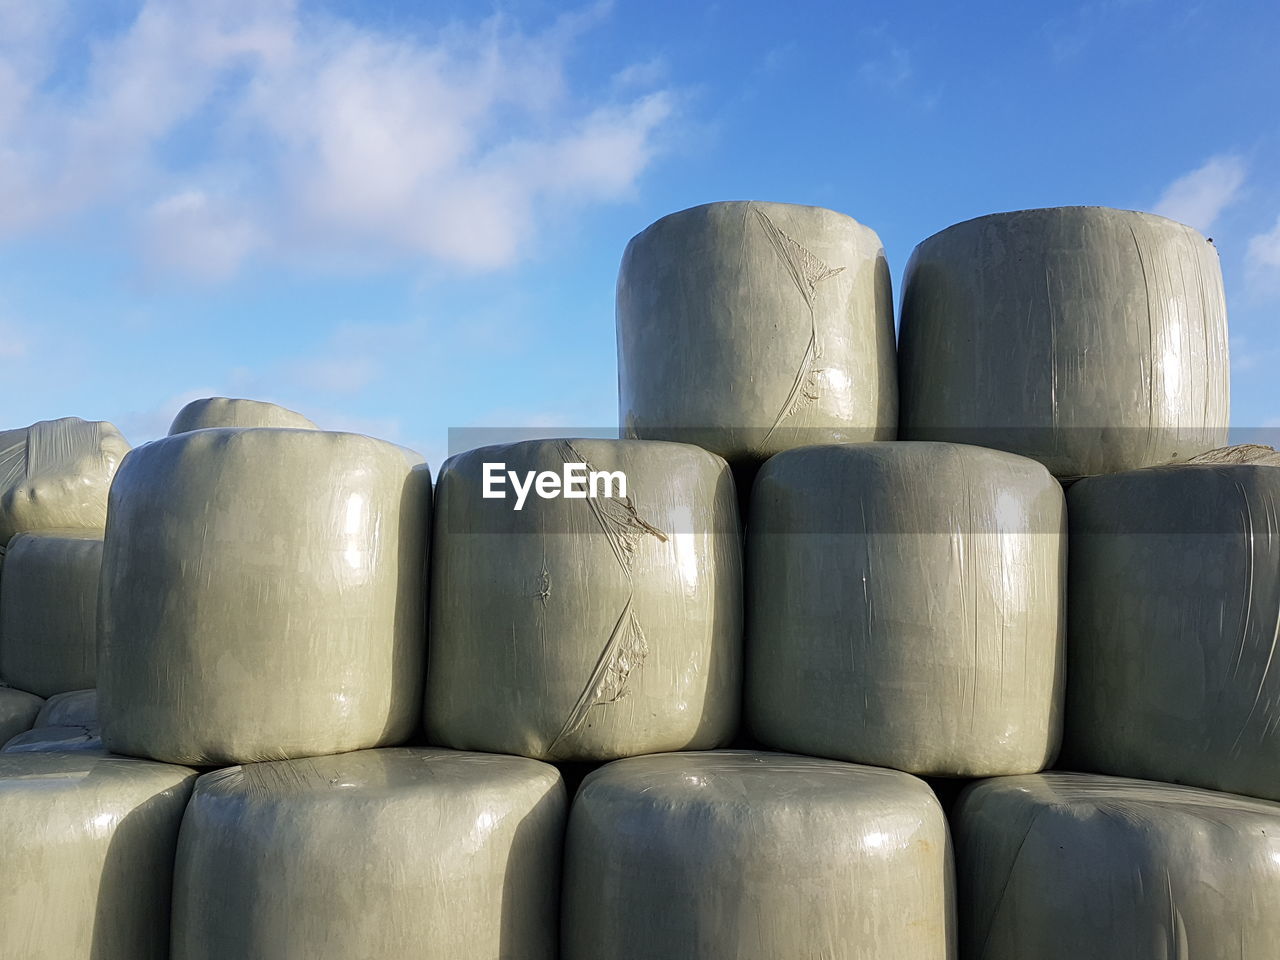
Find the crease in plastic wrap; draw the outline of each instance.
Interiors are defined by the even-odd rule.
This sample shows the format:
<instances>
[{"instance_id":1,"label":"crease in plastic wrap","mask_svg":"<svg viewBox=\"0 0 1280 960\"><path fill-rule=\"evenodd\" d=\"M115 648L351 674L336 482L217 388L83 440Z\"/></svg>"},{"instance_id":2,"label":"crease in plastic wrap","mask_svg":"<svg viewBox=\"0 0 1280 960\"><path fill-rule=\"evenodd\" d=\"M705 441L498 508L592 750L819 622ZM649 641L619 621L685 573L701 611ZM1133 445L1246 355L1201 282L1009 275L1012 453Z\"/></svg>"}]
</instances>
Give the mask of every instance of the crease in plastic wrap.
<instances>
[{"instance_id":1,"label":"crease in plastic wrap","mask_svg":"<svg viewBox=\"0 0 1280 960\"><path fill-rule=\"evenodd\" d=\"M1190 784L1280 801L1280 500L1280 469L1260 464L1204 464L1154 468L1083 480L1070 489L1071 549L1067 758L1073 766L1117 775Z\"/></svg>"},{"instance_id":2,"label":"crease in plastic wrap","mask_svg":"<svg viewBox=\"0 0 1280 960\"><path fill-rule=\"evenodd\" d=\"M126 440L111 423L72 418L37 422L29 427L0 432L0 543L7 543L17 532L65 529L103 530L106 519L108 491L120 462L130 449Z\"/></svg>"},{"instance_id":3,"label":"crease in plastic wrap","mask_svg":"<svg viewBox=\"0 0 1280 960\"><path fill-rule=\"evenodd\" d=\"M828 957L846 960L948 960L955 956L952 856L947 824L938 802L925 783L902 772L784 754L721 751L640 757L614 762L592 773L582 784L571 810L565 854L563 960L683 958L725 960Z\"/></svg>"},{"instance_id":4,"label":"crease in plastic wrap","mask_svg":"<svg viewBox=\"0 0 1280 960\"><path fill-rule=\"evenodd\" d=\"M891 280L882 245L875 232L844 215L823 208L753 201L711 203L665 216L630 241L624 254L617 283L617 324L620 412L625 437L695 443L736 462L760 461L786 448L821 442L893 439L897 428L897 396Z\"/></svg>"},{"instance_id":5,"label":"crease in plastic wrap","mask_svg":"<svg viewBox=\"0 0 1280 960\"><path fill-rule=\"evenodd\" d=\"M1095 475L1186 459L1226 444L1229 419L1229 369L1226 310L1218 255L1212 244L1190 227L1150 214L1099 207L1062 207L989 215L954 225L918 244L905 271L899 343L902 439L964 442L1004 449L1043 461L1057 477Z\"/></svg>"},{"instance_id":6,"label":"crease in plastic wrap","mask_svg":"<svg viewBox=\"0 0 1280 960\"><path fill-rule=\"evenodd\" d=\"M277 960L288 957L340 960L357 957L416 957L425 960L556 960L560 866L566 805L564 785L555 767L525 758L426 749L392 748L310 759L231 767L200 779L183 823L177 858L173 920L174 960Z\"/></svg>"},{"instance_id":7,"label":"crease in plastic wrap","mask_svg":"<svg viewBox=\"0 0 1280 960\"><path fill-rule=\"evenodd\" d=\"M273 428L320 429L310 419L287 408L268 402L246 399L219 397L211 397L191 401L180 410L171 424L169 436L200 429L240 427L245 428Z\"/></svg>"},{"instance_id":8,"label":"crease in plastic wrap","mask_svg":"<svg viewBox=\"0 0 1280 960\"><path fill-rule=\"evenodd\" d=\"M353 434L287 429L208 429L176 435L141 446L127 458L112 489L102 572L98 686L103 740L111 751L203 766L317 755L403 742L418 727L425 651L425 552L431 493L430 474L419 458L392 444Z\"/></svg>"},{"instance_id":9,"label":"crease in plastic wrap","mask_svg":"<svg viewBox=\"0 0 1280 960\"><path fill-rule=\"evenodd\" d=\"M1066 514L1062 490L1043 466L1026 458L973 446L919 442L820 445L786 452L768 461L756 479L748 531L746 716L754 735L770 747L940 776L980 776L1036 772L1053 762L1061 739L1066 602Z\"/></svg>"},{"instance_id":10,"label":"crease in plastic wrap","mask_svg":"<svg viewBox=\"0 0 1280 960\"><path fill-rule=\"evenodd\" d=\"M721 458L691 445L644 441L575 439L535 441L479 448L453 457L442 468L437 493L430 621L430 652L425 713L429 739L451 747L518 754L544 760L595 761L642 753L715 747L733 737L739 713L741 664L741 561L735 492L729 468ZM591 471L625 473L627 496L543 499L531 495L518 512L510 499L483 498L484 463L505 463L507 471L562 471L566 463L583 463Z\"/></svg>"},{"instance_id":11,"label":"crease in plastic wrap","mask_svg":"<svg viewBox=\"0 0 1280 960\"><path fill-rule=\"evenodd\" d=\"M82 689L57 694L48 698L40 709L34 726L60 726L67 725L96 726L98 722L96 689Z\"/></svg>"},{"instance_id":12,"label":"crease in plastic wrap","mask_svg":"<svg viewBox=\"0 0 1280 960\"><path fill-rule=\"evenodd\" d=\"M6 742L14 736L31 729L37 718L45 701L34 694L14 688L0 680L0 742Z\"/></svg>"},{"instance_id":13,"label":"crease in plastic wrap","mask_svg":"<svg viewBox=\"0 0 1280 960\"><path fill-rule=\"evenodd\" d=\"M1200 789L1125 779L1065 773L1050 773L985 781L968 789L951 816L956 842L962 956L976 960L1273 960L1280 932L1280 804Z\"/></svg>"},{"instance_id":14,"label":"crease in plastic wrap","mask_svg":"<svg viewBox=\"0 0 1280 960\"><path fill-rule=\"evenodd\" d=\"M96 725L69 725L36 726L11 738L0 747L0 753L49 753L82 752L107 753Z\"/></svg>"},{"instance_id":15,"label":"crease in plastic wrap","mask_svg":"<svg viewBox=\"0 0 1280 960\"><path fill-rule=\"evenodd\" d=\"M7 874L0 888L0 956L24 960L165 960L169 955L169 921L174 857L182 815L197 774L188 768L128 758L69 753L6 753L0 756L0 845Z\"/></svg>"},{"instance_id":16,"label":"crease in plastic wrap","mask_svg":"<svg viewBox=\"0 0 1280 960\"><path fill-rule=\"evenodd\" d=\"M0 578L0 676L13 685L44 697L94 686L96 679L96 623L102 551L102 536L90 531L56 531L18 534L9 543L4 571Z\"/></svg>"}]
</instances>

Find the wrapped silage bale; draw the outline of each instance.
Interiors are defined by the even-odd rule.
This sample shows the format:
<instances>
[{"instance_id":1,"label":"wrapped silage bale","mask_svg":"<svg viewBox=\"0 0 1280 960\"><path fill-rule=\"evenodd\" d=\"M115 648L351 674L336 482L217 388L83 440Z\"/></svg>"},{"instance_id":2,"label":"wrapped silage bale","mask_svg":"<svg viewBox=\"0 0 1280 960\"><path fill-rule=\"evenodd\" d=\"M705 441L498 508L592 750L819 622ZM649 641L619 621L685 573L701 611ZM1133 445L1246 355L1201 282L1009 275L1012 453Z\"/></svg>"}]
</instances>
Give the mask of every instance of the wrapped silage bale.
<instances>
[{"instance_id":1,"label":"wrapped silage bale","mask_svg":"<svg viewBox=\"0 0 1280 960\"><path fill-rule=\"evenodd\" d=\"M98 722L97 701L97 689L84 689L62 693L49 697L42 706L35 722L34 726L61 726L65 725L96 726Z\"/></svg>"},{"instance_id":2,"label":"wrapped silage bale","mask_svg":"<svg viewBox=\"0 0 1280 960\"><path fill-rule=\"evenodd\" d=\"M14 736L30 729L35 722L45 701L41 698L31 693L13 688L0 680L0 742L6 742Z\"/></svg>"},{"instance_id":3,"label":"wrapped silage bale","mask_svg":"<svg viewBox=\"0 0 1280 960\"><path fill-rule=\"evenodd\" d=\"M556 960L559 884L566 801L561 778L553 766L522 758L401 747L304 760L255 764L216 771L200 778L183 824L177 858L173 912L173 960L251 960L381 958L433 960Z\"/></svg>"},{"instance_id":4,"label":"wrapped silage bale","mask_svg":"<svg viewBox=\"0 0 1280 960\"><path fill-rule=\"evenodd\" d=\"M424 567L431 483L426 466L395 445L353 434L287 429L209 429L175 435L142 446L127 458L112 489L102 571L98 691L103 740L113 752L206 766L314 755L403 742L418 725L424 657Z\"/></svg>"},{"instance_id":5,"label":"wrapped silage bale","mask_svg":"<svg viewBox=\"0 0 1280 960\"><path fill-rule=\"evenodd\" d=\"M1068 492L1071 523L1070 625L1067 750L1072 766L1117 775L1190 784L1280 801L1280 671L1275 663L1280 609L1280 469L1271 465L1205 465L1159 467L1082 480Z\"/></svg>"},{"instance_id":6,"label":"wrapped silage bale","mask_svg":"<svg viewBox=\"0 0 1280 960\"><path fill-rule=\"evenodd\" d=\"M1280 933L1280 805L1222 793L1142 781L1064 773L994 779L970 787L954 811L962 957L975 960L1274 960Z\"/></svg>"},{"instance_id":7,"label":"wrapped silage bale","mask_svg":"<svg viewBox=\"0 0 1280 960\"><path fill-rule=\"evenodd\" d=\"M235 427L266 427L308 429L319 429L313 422L301 414L284 407L272 403L247 399L211 397L192 401L184 406L175 417L169 431L169 436L198 429Z\"/></svg>"},{"instance_id":8,"label":"wrapped silage bale","mask_svg":"<svg viewBox=\"0 0 1280 960\"><path fill-rule=\"evenodd\" d=\"M108 492L118 465L131 448L113 424L72 418L38 422L25 428L0 432L0 543L7 543L17 532L66 529L102 530L106 520Z\"/></svg>"},{"instance_id":9,"label":"wrapped silage bale","mask_svg":"<svg viewBox=\"0 0 1280 960\"><path fill-rule=\"evenodd\" d=\"M1060 743L1065 623L1066 521L1063 491L1043 466L1027 458L974 446L918 442L819 445L778 454L763 467L755 483L748 536L746 713L751 730L762 743L781 749L941 776L981 776L1033 772L1051 764Z\"/></svg>"},{"instance_id":10,"label":"wrapped silage bale","mask_svg":"<svg viewBox=\"0 0 1280 960\"><path fill-rule=\"evenodd\" d=\"M98 728L86 725L59 725L55 726L36 726L9 739L0 749L0 753L13 753L88 752L106 754Z\"/></svg>"},{"instance_id":11,"label":"wrapped silage bale","mask_svg":"<svg viewBox=\"0 0 1280 960\"><path fill-rule=\"evenodd\" d=\"M740 705L741 563L735 491L727 463L697 446L646 440L536 440L481 448L452 457L442 468L437 489L430 610L430 652L425 713L429 741L451 747L517 754L545 760L597 761L635 754L719 746L734 736ZM563 477L572 473L572 489L592 496L517 499L511 487L534 477ZM501 464L508 482L489 486L506 497L485 497L487 464ZM613 481L576 483L581 476L616 474Z\"/></svg>"},{"instance_id":12,"label":"wrapped silage bale","mask_svg":"<svg viewBox=\"0 0 1280 960\"><path fill-rule=\"evenodd\" d=\"M820 957L836 960L948 960L954 956L953 882L950 844L945 816L927 785L906 773L804 757L737 750L631 758L611 763L587 777L572 805L565 852L563 960L646 960L695 957L699 960L769 960Z\"/></svg>"},{"instance_id":13,"label":"wrapped silage bale","mask_svg":"<svg viewBox=\"0 0 1280 960\"><path fill-rule=\"evenodd\" d=\"M165 960L169 955L169 911L175 850L183 811L197 774L188 768L126 758L96 756L84 753L9 753L0 755L0 848L7 875L0 887L0 956L21 960Z\"/></svg>"},{"instance_id":14,"label":"wrapped silage bale","mask_svg":"<svg viewBox=\"0 0 1280 960\"><path fill-rule=\"evenodd\" d=\"M897 398L891 282L883 247L875 232L842 214L816 207L767 202L721 202L699 206L663 217L628 243L616 285L620 418L626 437L695 443L736 462L758 461L790 447L823 442L894 439L897 425Z\"/></svg>"},{"instance_id":15,"label":"wrapped silage bale","mask_svg":"<svg viewBox=\"0 0 1280 960\"><path fill-rule=\"evenodd\" d=\"M13 685L45 697L94 686L96 679L96 621L103 540L98 533L87 531L58 531L17 534L9 543L4 571L0 579L0 676Z\"/></svg>"},{"instance_id":16,"label":"wrapped silage bale","mask_svg":"<svg viewBox=\"0 0 1280 960\"><path fill-rule=\"evenodd\" d=\"M1225 301L1217 253L1212 244L1190 227L1150 214L1097 207L1062 207L989 215L954 225L919 244L905 274L899 344L902 439L954 441L999 448L1042 460L1056 476L1094 475L1185 459L1226 443L1229 411L1229 373Z\"/></svg>"}]
</instances>

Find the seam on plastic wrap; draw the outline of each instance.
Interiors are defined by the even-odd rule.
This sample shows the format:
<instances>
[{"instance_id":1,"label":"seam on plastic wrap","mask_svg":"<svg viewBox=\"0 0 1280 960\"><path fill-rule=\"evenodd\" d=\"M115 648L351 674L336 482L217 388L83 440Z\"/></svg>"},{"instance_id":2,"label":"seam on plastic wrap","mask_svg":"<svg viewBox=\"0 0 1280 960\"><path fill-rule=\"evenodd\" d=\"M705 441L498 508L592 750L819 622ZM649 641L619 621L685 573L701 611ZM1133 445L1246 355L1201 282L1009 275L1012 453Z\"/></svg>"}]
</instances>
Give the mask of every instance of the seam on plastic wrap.
<instances>
[{"instance_id":1,"label":"seam on plastic wrap","mask_svg":"<svg viewBox=\"0 0 1280 960\"><path fill-rule=\"evenodd\" d=\"M792 386L774 422L756 449L760 452L785 419L797 410L817 401L821 397L816 377L823 370L816 365L823 355L817 327L815 305L817 284L844 271L844 266L832 267L778 227L764 211L752 205L751 209L764 230L768 240L794 282L808 309L810 324L810 338Z\"/></svg>"},{"instance_id":2,"label":"seam on plastic wrap","mask_svg":"<svg viewBox=\"0 0 1280 960\"><path fill-rule=\"evenodd\" d=\"M651 535L663 542L669 541L667 535L639 516L631 496L623 498L587 498L586 502L606 537L628 584L628 596L588 680L561 729L548 748L550 752L580 728L594 706L617 702L626 696L628 679L642 666L648 652L648 643L634 610L634 585L632 579L632 564L636 547L644 536ZM567 462L582 463L590 473L594 468L568 440L560 443L562 458Z\"/></svg>"}]
</instances>

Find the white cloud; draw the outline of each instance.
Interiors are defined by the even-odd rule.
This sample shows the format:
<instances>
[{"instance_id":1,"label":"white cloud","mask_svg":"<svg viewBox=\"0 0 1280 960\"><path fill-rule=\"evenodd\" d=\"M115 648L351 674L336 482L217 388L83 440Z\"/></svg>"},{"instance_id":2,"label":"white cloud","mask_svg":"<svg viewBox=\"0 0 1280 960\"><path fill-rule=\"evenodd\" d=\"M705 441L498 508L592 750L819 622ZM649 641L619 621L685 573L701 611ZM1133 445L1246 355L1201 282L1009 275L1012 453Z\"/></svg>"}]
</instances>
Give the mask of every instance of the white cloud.
<instances>
[{"instance_id":1,"label":"white cloud","mask_svg":"<svg viewBox=\"0 0 1280 960\"><path fill-rule=\"evenodd\" d=\"M120 31L96 33L79 47L69 40L75 7L0 0L9 39L0 42L0 238L91 210L144 211L135 227L148 263L209 281L230 276L249 255L385 262L387 258L428 258L479 270L508 266L529 251L548 207L623 200L652 160L675 102L654 65L637 65L606 94L573 88L565 64L608 5L589 6L531 34L499 15L474 26L453 24L419 34L386 32L305 9L293 0L146 0ZM59 64L84 62L83 79L75 84L46 82Z\"/></svg>"},{"instance_id":2,"label":"white cloud","mask_svg":"<svg viewBox=\"0 0 1280 960\"><path fill-rule=\"evenodd\" d=\"M1220 155L1211 158L1197 169L1177 179L1167 187L1154 208L1156 213L1189 225L1203 232L1210 230L1222 211L1236 199L1245 179L1245 164L1239 156Z\"/></svg>"},{"instance_id":3,"label":"white cloud","mask_svg":"<svg viewBox=\"0 0 1280 960\"><path fill-rule=\"evenodd\" d=\"M1250 240L1248 246L1248 257L1250 264L1258 268L1265 269L1280 270L1280 217L1278 217L1275 224L1270 231L1255 235Z\"/></svg>"}]
</instances>

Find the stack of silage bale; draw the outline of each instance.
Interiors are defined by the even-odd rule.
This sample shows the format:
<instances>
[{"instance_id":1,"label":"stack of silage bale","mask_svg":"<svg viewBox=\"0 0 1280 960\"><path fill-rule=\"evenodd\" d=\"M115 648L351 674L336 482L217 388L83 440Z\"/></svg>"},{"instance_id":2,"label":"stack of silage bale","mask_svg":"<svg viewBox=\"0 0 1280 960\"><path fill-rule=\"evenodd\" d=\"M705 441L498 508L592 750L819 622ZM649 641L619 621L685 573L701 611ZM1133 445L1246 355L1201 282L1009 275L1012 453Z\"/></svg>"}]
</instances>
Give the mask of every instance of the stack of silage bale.
<instances>
[{"instance_id":1,"label":"stack of silage bale","mask_svg":"<svg viewBox=\"0 0 1280 960\"><path fill-rule=\"evenodd\" d=\"M0 956L313 958L904 958L1271 958L1280 857L1271 670L1280 605L1274 466L1255 454L1201 455L1226 441L1225 314L1213 248L1187 228L1147 215L1085 207L1001 215L958 225L921 244L908 269L898 358L886 264L876 234L839 213L782 204L724 202L665 217L628 246L617 287L622 440L540 440L468 451L445 462L435 487L417 455L372 438L329 432L274 405L214 398L184 407L167 438L131 452L113 482L101 561L98 689L41 698L0 689L0 713L29 728L0 755L0 850L19 850L31 889L0 899Z\"/></svg>"}]
</instances>

